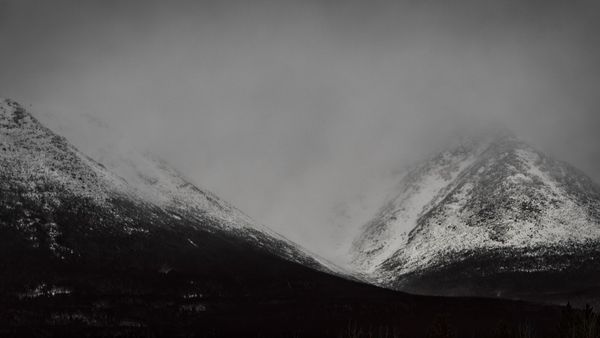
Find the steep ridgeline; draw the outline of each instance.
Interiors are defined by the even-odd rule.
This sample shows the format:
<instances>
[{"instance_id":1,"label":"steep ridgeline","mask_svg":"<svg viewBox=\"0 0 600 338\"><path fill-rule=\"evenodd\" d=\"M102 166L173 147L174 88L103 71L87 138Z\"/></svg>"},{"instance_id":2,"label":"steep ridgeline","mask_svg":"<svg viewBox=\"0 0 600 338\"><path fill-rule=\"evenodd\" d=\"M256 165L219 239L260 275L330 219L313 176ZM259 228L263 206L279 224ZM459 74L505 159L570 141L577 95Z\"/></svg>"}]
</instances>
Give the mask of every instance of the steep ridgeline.
<instances>
[{"instance_id":1,"label":"steep ridgeline","mask_svg":"<svg viewBox=\"0 0 600 338\"><path fill-rule=\"evenodd\" d=\"M79 280L92 280L82 275L99 273L104 269L127 278L129 273L199 273L203 275L215 274L215 280L206 279L205 288L216 288L221 279L241 283L246 278L264 278L257 271L261 269L267 274L277 274L282 265L298 263L305 266L325 271L331 271L298 246L263 226L254 224L247 216L214 195L196 187L163 162L144 156L125 158L114 164L115 172L78 151L63 138L45 127L14 101L0 99L0 266L5 277L0 280L1 290L34 290L42 285L62 285L71 289L78 286L64 284ZM271 267L264 266L264 260L278 262ZM243 287L232 286L231 290L243 291ZM83 290L90 286L79 285ZM109 275L104 273L98 279Z\"/></svg>"},{"instance_id":2,"label":"steep ridgeline","mask_svg":"<svg viewBox=\"0 0 600 338\"><path fill-rule=\"evenodd\" d=\"M554 160L537 151L508 133L500 132L492 136L468 139L419 165L402 177L393 196L364 228L362 234L353 242L352 255L356 266L378 284L397 289L426 294L497 296L552 301L575 300L597 294L600 281L600 267L597 262L600 257L600 188L581 172L565 163Z\"/></svg>"}]
</instances>

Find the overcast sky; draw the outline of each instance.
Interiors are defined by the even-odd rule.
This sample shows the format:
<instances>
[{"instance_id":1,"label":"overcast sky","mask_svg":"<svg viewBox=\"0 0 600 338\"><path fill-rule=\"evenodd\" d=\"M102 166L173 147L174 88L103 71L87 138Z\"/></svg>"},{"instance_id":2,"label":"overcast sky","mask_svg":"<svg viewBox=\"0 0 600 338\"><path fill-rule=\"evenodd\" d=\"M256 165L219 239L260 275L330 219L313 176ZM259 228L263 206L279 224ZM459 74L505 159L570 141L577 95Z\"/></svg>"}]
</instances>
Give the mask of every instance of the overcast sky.
<instances>
[{"instance_id":1,"label":"overcast sky","mask_svg":"<svg viewBox=\"0 0 600 338\"><path fill-rule=\"evenodd\" d=\"M600 6L598 1L294 1L170 1L0 0L0 97L11 97L38 112L60 113L64 116L91 115L119 129L132 143L153 149L198 183L239 207L257 220L316 251L331 256L339 229L331 224L332 211L347 201L362 200L380 195L390 173L435 148L449 133L493 122L506 125L534 145L572 163L600 182ZM76 145L84 149L97 143L98 139L72 136ZM64 118L76 128L77 119Z\"/></svg>"}]
</instances>

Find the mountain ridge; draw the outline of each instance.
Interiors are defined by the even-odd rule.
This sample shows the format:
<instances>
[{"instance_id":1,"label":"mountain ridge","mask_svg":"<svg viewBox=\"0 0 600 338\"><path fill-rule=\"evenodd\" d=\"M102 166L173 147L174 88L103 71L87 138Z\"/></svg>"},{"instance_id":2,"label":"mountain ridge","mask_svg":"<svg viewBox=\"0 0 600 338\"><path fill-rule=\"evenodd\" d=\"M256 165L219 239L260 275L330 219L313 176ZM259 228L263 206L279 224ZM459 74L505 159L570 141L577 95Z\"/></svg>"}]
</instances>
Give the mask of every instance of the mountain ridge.
<instances>
[{"instance_id":1,"label":"mountain ridge","mask_svg":"<svg viewBox=\"0 0 600 338\"><path fill-rule=\"evenodd\" d=\"M447 150L418 166L400 179L397 194L384 205L375 218L365 225L363 233L353 242L353 255L357 266L380 285L414 292L444 294L443 286L436 290L421 288L417 284L424 284L427 272L447 268L469 259L495 251L504 256L520 253L515 259L536 258L519 264L501 260L506 265L497 269L502 272L557 272L578 265L578 261L544 262L544 257L563 257L573 254L583 255L587 247L596 247L600 240L600 188L592 180L568 164L550 158L508 133L503 133ZM479 273L465 267L464 273L476 280ZM494 274L494 269L485 269L487 275ZM488 289L487 294L495 294Z\"/></svg>"},{"instance_id":2,"label":"mountain ridge","mask_svg":"<svg viewBox=\"0 0 600 338\"><path fill-rule=\"evenodd\" d=\"M181 222L183 217L189 225L202 224L204 230L236 233L259 246L280 242L282 257L294 261L313 260L313 255L264 226L253 223L249 217L211 193L198 188L187 180L163 161L131 152L128 158L113 158L116 164L111 166L102 164L77 150L65 138L54 133L16 102L9 99L0 100L0 143L3 183L3 191L21 190L22 195L34 204L38 202L48 215L60 209L63 197L69 195L88 200L98 208L110 208L113 200L129 200L135 204L161 211L151 213L150 217L164 217ZM27 232L36 221L25 215L16 224L32 223L22 228ZM133 170L124 177L115 174L106 167L121 167L120 173ZM321 264L315 260L313 266L329 271L323 264L334 266L320 257ZM128 232L149 230L138 230L125 226L122 231ZM61 232L54 228L53 232ZM206 222L207 218L214 221ZM138 162L127 161L133 159ZM53 237L60 237L58 233Z\"/></svg>"}]
</instances>

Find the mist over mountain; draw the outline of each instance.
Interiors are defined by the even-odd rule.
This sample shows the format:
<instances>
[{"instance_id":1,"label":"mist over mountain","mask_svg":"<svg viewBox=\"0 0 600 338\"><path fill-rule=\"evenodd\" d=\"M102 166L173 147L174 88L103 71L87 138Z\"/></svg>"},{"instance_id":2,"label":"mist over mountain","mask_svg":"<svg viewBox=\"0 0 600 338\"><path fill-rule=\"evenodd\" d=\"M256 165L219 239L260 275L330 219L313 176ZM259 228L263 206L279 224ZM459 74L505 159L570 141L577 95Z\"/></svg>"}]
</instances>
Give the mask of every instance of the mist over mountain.
<instances>
[{"instance_id":1,"label":"mist over mountain","mask_svg":"<svg viewBox=\"0 0 600 338\"><path fill-rule=\"evenodd\" d=\"M51 2L0 0L0 45L6 52L0 54L0 96L16 99L36 111L63 115L61 122L70 126L62 134L84 152L105 141L101 134L84 134L80 114L105 122L125 137L124 145L143 146L178 168L185 176L236 205L253 218L320 254L329 255L332 241L336 241L339 226L330 222L332 210L361 194L368 198L385 194L385 190L370 191L391 173L430 154L453 133L494 122L505 124L530 145L579 168L596 181L600 180L599 100L600 76L596 61L600 58L598 3L594 1L390 1L201 1L181 0L174 3L155 0L99 1L55 0ZM361 220L372 215L365 211L358 216Z\"/></svg>"}]
</instances>

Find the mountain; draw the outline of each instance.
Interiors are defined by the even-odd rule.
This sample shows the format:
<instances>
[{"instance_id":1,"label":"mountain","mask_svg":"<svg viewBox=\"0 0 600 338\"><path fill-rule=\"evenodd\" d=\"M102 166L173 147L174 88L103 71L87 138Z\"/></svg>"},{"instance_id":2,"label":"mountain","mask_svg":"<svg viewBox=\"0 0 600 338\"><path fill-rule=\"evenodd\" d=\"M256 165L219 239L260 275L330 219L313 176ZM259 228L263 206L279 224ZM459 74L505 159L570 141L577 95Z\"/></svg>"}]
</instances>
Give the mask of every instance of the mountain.
<instances>
[{"instance_id":1,"label":"mountain","mask_svg":"<svg viewBox=\"0 0 600 338\"><path fill-rule=\"evenodd\" d=\"M459 336L479 336L502 329L516 332L525 324L548 337L556 331L554 324L561 318L561 308L519 302L468 298L460 299L414 296L361 283L341 274L338 269L263 226L257 225L242 213L214 195L195 186L162 161L135 153L111 152L99 157L106 164L101 164L73 147L69 142L46 127L14 101L0 99L0 336L210 336L275 337L290 336L391 336L430 337L451 332Z\"/></svg>"},{"instance_id":2,"label":"mountain","mask_svg":"<svg viewBox=\"0 0 600 338\"><path fill-rule=\"evenodd\" d=\"M251 219L213 194L199 189L162 161L130 152L127 158L120 158L110 165L118 170L109 171L106 167L78 151L63 138L46 128L14 101L4 100L0 106L0 142L1 146L3 205L5 211L10 213L8 220L22 227L28 234L28 240L33 247L47 246L60 259L79 254L67 245L62 245L58 239L66 240L66 234L54 218L57 211L69 207L77 210L85 207L99 213L99 217L87 230L101 232L121 232L127 235L136 234L149 234L154 230L148 225L135 224L135 218L142 218L164 222L186 223L185 228L214 232L225 231L229 234L233 234L258 247L262 247L290 260L317 267L321 265L300 248L267 228L253 223ZM123 225L107 229L105 225L96 224L107 220L118 221ZM142 209L148 213L134 217L128 214L133 207L138 215ZM182 244L195 246L190 239L182 238Z\"/></svg>"},{"instance_id":3,"label":"mountain","mask_svg":"<svg viewBox=\"0 0 600 338\"><path fill-rule=\"evenodd\" d=\"M310 276L313 269L331 272L320 260L266 227L255 224L245 215L213 194L196 187L163 162L143 156L126 158L118 165L123 176L118 175L74 148L67 140L51 131L14 101L2 100L0 106L0 267L5 278L0 278L0 292L6 295L19 295L26 298L50 294L60 289L68 293L93 294L156 294L172 293L179 297L185 294L220 295L263 293L266 283L288 287L293 279L302 282L305 274ZM167 288L161 283L178 283Z\"/></svg>"},{"instance_id":4,"label":"mountain","mask_svg":"<svg viewBox=\"0 0 600 338\"><path fill-rule=\"evenodd\" d=\"M353 243L351 252L355 266L377 284L395 289L425 294L461 296L470 295L560 301L582 299L598 294L600 271L597 261L600 257L600 187L581 172L566 163L555 160L536 150L506 131L498 131L484 136L467 138L418 165L401 177L392 195L373 219L368 222Z\"/></svg>"},{"instance_id":5,"label":"mountain","mask_svg":"<svg viewBox=\"0 0 600 338\"><path fill-rule=\"evenodd\" d=\"M198 214L218 220L220 225L231 228L253 228L277 237L282 237L270 229L257 223L242 212L206 189L201 188L183 175L161 158L150 152L138 149L129 142L123 135L106 123L94 117L86 115L61 115L57 113L51 114L47 112L40 116L40 121L65 135L69 136L70 141L83 141L84 152L112 173L125 180L129 186L136 190L138 197L165 208L175 209L194 215ZM75 140L70 139L74 136Z\"/></svg>"}]
</instances>

